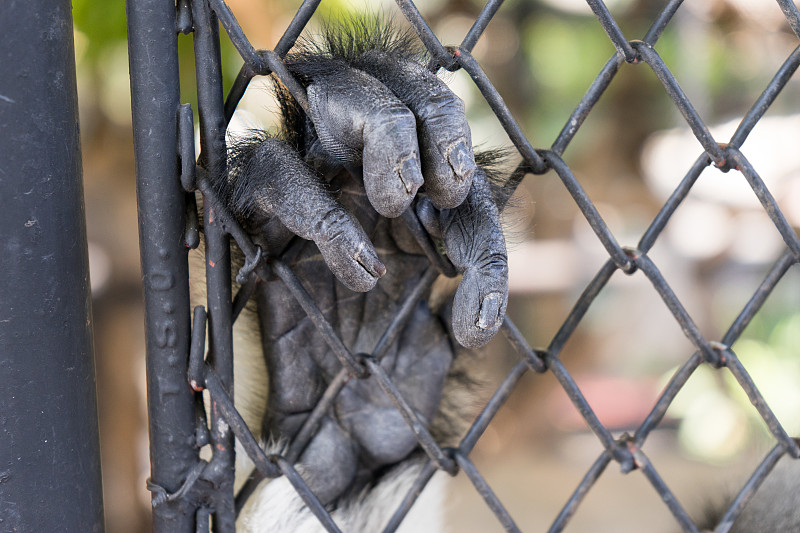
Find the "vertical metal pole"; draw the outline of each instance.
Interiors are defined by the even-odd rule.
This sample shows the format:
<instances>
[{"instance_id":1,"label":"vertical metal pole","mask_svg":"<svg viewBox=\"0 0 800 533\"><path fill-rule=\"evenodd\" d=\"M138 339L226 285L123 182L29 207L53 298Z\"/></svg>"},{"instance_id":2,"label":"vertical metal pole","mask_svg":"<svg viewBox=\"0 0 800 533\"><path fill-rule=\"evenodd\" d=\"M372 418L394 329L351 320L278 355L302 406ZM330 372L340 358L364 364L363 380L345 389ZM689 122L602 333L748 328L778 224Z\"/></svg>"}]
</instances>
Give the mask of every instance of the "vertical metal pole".
<instances>
[{"instance_id":1,"label":"vertical metal pole","mask_svg":"<svg viewBox=\"0 0 800 533\"><path fill-rule=\"evenodd\" d=\"M0 531L104 531L86 230L84 210L72 19L70 0L8 0L0 6L0 234L0 303L0 509Z\"/></svg>"},{"instance_id":2,"label":"vertical metal pole","mask_svg":"<svg viewBox=\"0 0 800 533\"><path fill-rule=\"evenodd\" d=\"M127 0L129 50L140 241L144 287L151 470L151 482L172 493L180 488L189 470L198 460L194 442L194 400L187 381L188 353L190 329L187 251L184 242L184 193L180 186L177 150L177 117L179 102L176 9L174 0ZM159 533L186 533L195 531L195 510L191 503L182 498L155 507L153 514L154 530Z\"/></svg>"},{"instance_id":3,"label":"vertical metal pole","mask_svg":"<svg viewBox=\"0 0 800 533\"><path fill-rule=\"evenodd\" d=\"M192 4L194 25L194 41L202 162L212 173L224 173L226 164L225 122L220 51L219 26L216 15L210 10L206 0L194 0ZM205 207L204 229L206 240L206 271L210 358L228 394L233 396L232 298L229 237L211 208L207 203ZM234 436L229 426L223 422L215 401L211 401L211 439L214 452L212 476L217 489L214 495L214 530L218 533L235 531L235 520L233 488L234 476Z\"/></svg>"}]
</instances>

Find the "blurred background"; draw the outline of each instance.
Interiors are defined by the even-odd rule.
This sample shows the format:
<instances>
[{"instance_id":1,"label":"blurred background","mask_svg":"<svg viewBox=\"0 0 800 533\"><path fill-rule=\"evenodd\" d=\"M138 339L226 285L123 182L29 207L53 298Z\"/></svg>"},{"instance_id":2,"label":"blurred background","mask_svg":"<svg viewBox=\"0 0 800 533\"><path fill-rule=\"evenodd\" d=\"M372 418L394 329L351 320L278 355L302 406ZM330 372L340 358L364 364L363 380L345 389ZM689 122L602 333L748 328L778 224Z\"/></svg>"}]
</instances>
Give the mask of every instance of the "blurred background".
<instances>
[{"instance_id":1,"label":"blurred background","mask_svg":"<svg viewBox=\"0 0 800 533\"><path fill-rule=\"evenodd\" d=\"M74 0L75 38L92 281L105 509L108 532L138 533L149 531L148 456L144 386L143 308L139 257L124 3ZM701 150L649 67L625 65L563 156L621 244L633 247ZM722 173L708 168L649 254L706 337L719 340L784 248L783 242L739 172ZM548 148L596 75L615 50L583 0L507 0L473 51L534 147ZM602 421L617 434L635 430L652 407L666 381L694 350L645 276L616 274L591 308L560 356ZM684 4L655 47L717 139L725 141L798 42L774 0L711 0ZM602 449L552 375L526 375L477 446L472 458L523 531L541 531L547 528ZM510 252L511 296L508 312L533 347L546 348L581 292L608 257L556 174L526 177L505 217ZM702 367L692 377L643 449L684 506L693 512L727 494L735 493L772 444L765 426L729 374ZM796 267L786 275L734 349L790 434L800 431L800 281ZM800 157L795 146L800 134L800 84L793 79L742 147L794 226L800 226ZM679 529L659 496L639 472L624 475L612 464L580 507L566 531L665 532ZM273 48L299 5L299 0L227 0L255 47ZM499 123L465 72L442 75L466 104L476 146L511 146ZM483 5L476 0L426 0L417 6L444 44L460 43ZM448 515L454 532L500 531L501 527L462 473L454 481ZM627 38L642 38L665 2L661 0L606 0ZM237 123L274 125L276 113L268 81L256 79L242 102ZM325 0L309 27L352 11L381 11L403 22L391 1ZM482 356L489 394L517 360L504 339L495 339ZM182 100L196 105L191 36L180 36ZM224 81L229 88L242 62L222 31Z\"/></svg>"}]
</instances>

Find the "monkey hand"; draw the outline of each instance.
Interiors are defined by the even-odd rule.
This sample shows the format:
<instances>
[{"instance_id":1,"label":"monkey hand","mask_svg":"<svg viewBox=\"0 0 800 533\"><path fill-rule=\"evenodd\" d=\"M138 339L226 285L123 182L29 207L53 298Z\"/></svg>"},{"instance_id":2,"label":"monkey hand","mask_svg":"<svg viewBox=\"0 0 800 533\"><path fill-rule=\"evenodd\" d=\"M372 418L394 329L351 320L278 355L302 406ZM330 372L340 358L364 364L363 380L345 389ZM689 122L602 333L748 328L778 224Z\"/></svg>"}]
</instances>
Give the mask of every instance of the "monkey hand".
<instances>
[{"instance_id":1,"label":"monkey hand","mask_svg":"<svg viewBox=\"0 0 800 533\"><path fill-rule=\"evenodd\" d=\"M308 115L285 95L281 96L285 123L282 139L260 134L233 147L228 177L216 189L255 240L272 255L281 255L351 353L371 353L430 264L400 215L411 209L462 277L446 324L423 301L417 305L397 339L377 362L425 426L438 436L448 433L448 426L463 426L463 421L445 420L440 428L432 427L443 415L439 407L456 351L452 336L464 347L477 348L491 340L504 320L508 292L506 247L486 170L476 163L463 104L436 76L412 58L407 38L385 38L385 28L357 35L328 34L326 49L307 48L288 59L288 67L308 90ZM348 380L298 458L301 472L321 502L347 508L340 499L382 479L388 468L402 464L418 446L416 437L376 379ZM257 293L262 349L269 373L269 396L263 430L269 441L291 442L342 367L324 339L281 280L263 280ZM245 521L258 531L262 518L275 513L268 493L283 490L278 479L252 498Z\"/></svg>"},{"instance_id":2,"label":"monkey hand","mask_svg":"<svg viewBox=\"0 0 800 533\"><path fill-rule=\"evenodd\" d=\"M302 80L307 89L310 117L290 103L284 102L284 115L293 115L294 130L287 140L260 136L238 146L232 163L236 177L224 192L238 217L273 250L281 248L290 233L315 242L328 267L347 288L360 292L370 291L386 272L386 267L353 211L345 208L333 192L332 186L344 186L332 178L343 169L362 184L371 207L382 217L396 218L410 207L418 191L424 192L414 209L433 238L439 240L447 257L463 277L453 305L453 331L460 345L476 349L492 339L503 322L507 298L507 257L499 217L485 173L476 165L463 103L437 76L412 59L408 42L401 38L379 49L370 48L378 39L367 37L363 43L351 34L340 49L304 50L289 59L290 70Z\"/></svg>"}]
</instances>

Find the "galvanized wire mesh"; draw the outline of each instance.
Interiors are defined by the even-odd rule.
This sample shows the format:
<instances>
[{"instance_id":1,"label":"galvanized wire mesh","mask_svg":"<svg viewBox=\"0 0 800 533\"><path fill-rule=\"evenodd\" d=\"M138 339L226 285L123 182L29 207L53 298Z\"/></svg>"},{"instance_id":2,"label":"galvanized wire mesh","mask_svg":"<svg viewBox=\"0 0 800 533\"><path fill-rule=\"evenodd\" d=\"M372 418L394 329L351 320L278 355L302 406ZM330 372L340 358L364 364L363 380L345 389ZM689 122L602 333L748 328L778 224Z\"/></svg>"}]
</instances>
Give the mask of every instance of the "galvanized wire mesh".
<instances>
[{"instance_id":1,"label":"galvanized wire mesh","mask_svg":"<svg viewBox=\"0 0 800 533\"><path fill-rule=\"evenodd\" d=\"M732 374L767 425L776 442L719 522L715 531L726 531L783 454L800 457L798 443L787 434L731 347L790 268L800 260L800 239L740 147L800 65L800 46L792 52L742 120L733 136L726 143L715 139L656 50L656 44L683 1L669 0L641 40L628 40L602 0L586 0L617 51L605 64L549 149L535 149L471 52L502 2L489 0L459 46L444 46L410 0L397 0L398 7L433 56L432 68L464 69L483 95L523 159L506 186L511 192L525 175L555 172L608 254L608 259L590 282L547 347L533 349L508 317L501 330L520 358L491 397L457 447L445 450L436 442L378 362L402 328L415 305L439 273L453 274L452 266L432 248L427 250L432 264L370 354L351 353L281 257L266 257L213 195L205 170L195 174L192 112L186 105L179 112L179 152L182 160L181 181L187 193L199 189L205 197L209 308L209 361L204 361L206 310L196 308L189 366L190 384L197 392L207 387L212 401L210 436L202 423L198 427L198 445L211 441L215 453L208 463L200 461L190 468L182 487L171 493L153 483L154 504L192 498L202 525L213 512L217 531L232 531L235 514L232 492L233 438L238 438L263 477L285 476L328 531L339 530L328 512L292 466L313 435L318 422L349 379L375 379L409 425L429 460L384 530L395 531L424 487L438 469L453 474L462 469L506 531L518 531L515 521L470 459L470 452L525 373L552 373L604 448L549 528L551 532L563 530L588 492L613 460L626 472L641 470L685 532L699 530L642 449L646 439L663 419L674 398L701 364ZM651 68L698 141L698 156L637 243L631 247L620 245L562 155L594 107L622 68ZM785 248L722 338L706 339L648 253L701 174L710 165L720 172L741 172L785 243ZM615 435L602 423L558 355L600 293L616 272L646 277L695 349L669 381L644 422L631 434ZM237 412L229 393L232 379L231 325L254 290L256 276L266 280L273 274L283 280L341 363L341 369L284 455L266 455ZM308 107L304 91L281 62L315 12L320 0L305 0L274 50L255 50L223 0L178 1L178 30L194 33L200 113L201 167L225 171L225 129L250 80L257 75L275 74L303 107ZM223 103L217 19L245 61L228 97ZM235 240L248 261L237 277L242 286L235 299L231 293L230 271L218 266L228 264L228 234ZM792 30L800 37L800 14L791 0L777 0ZM408 224L422 234L422 227L412 214Z\"/></svg>"}]
</instances>

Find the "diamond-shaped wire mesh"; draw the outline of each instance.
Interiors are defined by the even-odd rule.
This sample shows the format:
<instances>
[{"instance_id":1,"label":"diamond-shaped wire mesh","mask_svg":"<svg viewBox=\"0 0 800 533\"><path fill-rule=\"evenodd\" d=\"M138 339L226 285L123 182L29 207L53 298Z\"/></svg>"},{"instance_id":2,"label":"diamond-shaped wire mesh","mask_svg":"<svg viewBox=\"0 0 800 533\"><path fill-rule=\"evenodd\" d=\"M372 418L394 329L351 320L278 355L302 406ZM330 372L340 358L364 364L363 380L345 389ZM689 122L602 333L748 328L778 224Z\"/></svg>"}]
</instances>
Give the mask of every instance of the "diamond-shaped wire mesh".
<instances>
[{"instance_id":1,"label":"diamond-shaped wire mesh","mask_svg":"<svg viewBox=\"0 0 800 533\"><path fill-rule=\"evenodd\" d=\"M550 532L564 529L590 489L613 460L625 472L640 469L684 531L698 529L642 449L648 436L661 423L674 398L701 364L731 373L751 401L774 437L775 443L719 523L718 532L727 529L781 456L800 457L797 441L790 438L731 347L784 276L800 258L800 239L740 147L800 65L800 47L792 52L726 142L715 139L657 51L657 42L683 2L667 1L641 40L629 40L601 0L586 0L617 51L605 64L549 149L535 149L471 51L502 2L489 0L459 46L444 46L410 0L396 0L400 10L428 48L437 68L467 71L523 159L506 188L513 190L525 175L555 172L609 257L585 289L548 345L534 350L508 317L501 331L520 357L486 404L457 448L442 450L378 363L409 317L411 310L440 272L453 268L433 250L428 251L432 263L371 354L351 354L288 266L278 257L261 257L261 252L215 199L206 177L185 164L182 177L186 190L199 189L221 227L207 220L208 250L214 261L227 261L225 233L233 237L248 260L238 279L243 285L226 320L218 318L208 338L214 356L213 367L203 367L205 312L196 310L190 369L192 387L208 389L215 406L212 417L226 421L225 429L209 435L217 450L210 464L230 464L234 434L264 477L286 476L327 530L338 531L332 518L292 466L312 436L319 421L349 379L375 379L406 420L429 459L385 530L396 530L420 492L436 471L464 472L506 531L518 530L513 518L470 459L471 451L526 372L553 374L603 448L550 527ZM619 71L628 68L651 69L698 142L696 159L636 244L629 247L619 243L562 155ZM690 193L702 172L708 168L741 173L784 241L785 248L721 340L707 339L649 253L674 213ZM273 273L283 281L321 333L343 366L285 454L268 457L248 430L227 392L232 374L230 325L252 294L256 275L266 280ZM669 381L644 421L632 434L615 435L602 422L558 356L590 308L613 276L642 276L647 279L695 350ZM312 17L320 1L305 0L274 50L254 50L224 0L179 1L179 28L189 32L193 16L197 59L203 166L221 169L218 159L225 159L224 130L252 77L274 73L303 107L307 105L302 87L290 75L281 61ZM245 62L223 106L220 87L200 78L219 79L217 17ZM220 318L231 299L229 272L208 280L210 300L219 301L219 309L211 309ZM181 110L181 154L193 154L191 109ZM232 502L212 498L218 528L232 527ZM777 1L794 33L800 36L800 15L791 0ZM181 498L200 475L200 466L185 484L186 491L163 495L162 500Z\"/></svg>"}]
</instances>

